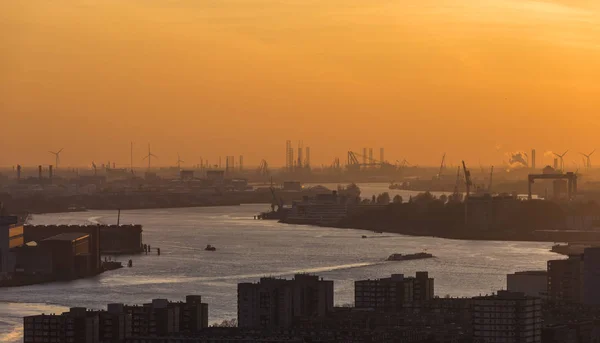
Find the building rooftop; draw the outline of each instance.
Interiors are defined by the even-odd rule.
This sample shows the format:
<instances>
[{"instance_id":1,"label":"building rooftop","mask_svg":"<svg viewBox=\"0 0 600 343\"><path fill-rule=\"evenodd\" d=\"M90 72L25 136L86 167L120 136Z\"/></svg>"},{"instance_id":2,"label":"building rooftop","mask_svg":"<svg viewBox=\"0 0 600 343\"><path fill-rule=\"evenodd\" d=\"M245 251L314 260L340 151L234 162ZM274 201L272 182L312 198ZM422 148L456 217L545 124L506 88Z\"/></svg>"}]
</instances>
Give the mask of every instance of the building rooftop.
<instances>
[{"instance_id":1,"label":"building rooftop","mask_svg":"<svg viewBox=\"0 0 600 343\"><path fill-rule=\"evenodd\" d=\"M521 292L515 292L503 290L500 290L495 294L483 296L473 297L474 300L497 300L501 299L510 300L515 300L536 299L540 299L535 297L525 295L525 293Z\"/></svg>"},{"instance_id":2,"label":"building rooftop","mask_svg":"<svg viewBox=\"0 0 600 343\"><path fill-rule=\"evenodd\" d=\"M545 270L535 270L531 271L518 271L513 274L517 275L536 275L545 276L549 273Z\"/></svg>"},{"instance_id":3,"label":"building rooftop","mask_svg":"<svg viewBox=\"0 0 600 343\"><path fill-rule=\"evenodd\" d=\"M62 233L45 239L42 241L71 241L71 242L88 237L89 237L89 234L85 233L75 232L71 232L73 233Z\"/></svg>"}]
</instances>

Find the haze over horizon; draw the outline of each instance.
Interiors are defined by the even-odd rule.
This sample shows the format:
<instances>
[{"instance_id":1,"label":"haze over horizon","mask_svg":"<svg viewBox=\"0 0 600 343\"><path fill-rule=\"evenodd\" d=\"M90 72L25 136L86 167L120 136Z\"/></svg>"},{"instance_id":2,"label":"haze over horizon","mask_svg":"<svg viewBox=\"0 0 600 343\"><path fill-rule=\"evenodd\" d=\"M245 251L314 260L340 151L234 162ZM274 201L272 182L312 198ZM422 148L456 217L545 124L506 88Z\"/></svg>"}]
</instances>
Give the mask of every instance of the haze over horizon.
<instances>
[{"instance_id":1,"label":"haze over horizon","mask_svg":"<svg viewBox=\"0 0 600 343\"><path fill-rule=\"evenodd\" d=\"M336 156L345 161L347 149L362 153L362 147L372 147L376 158L383 146L390 161L406 159L418 165L436 165L445 151L453 164L461 160L498 165L509 151L537 149L540 163L544 151L589 152L595 148L600 127L600 84L600 2L580 0L425 0L421 1L355 0L226 0L218 1L118 0L1 1L0 7L0 117L2 126L0 166L48 164L55 160L47 151L65 148L61 164L75 166L111 161L129 166L129 141L135 142L134 163L140 167L149 142L158 158L156 165L176 165L178 152L188 165L199 163L201 157L215 164L220 156L243 154L247 165L257 165L263 157L272 165L284 164L285 139L311 147L313 165L329 164ZM570 156L564 164L582 160L580 156Z\"/></svg>"}]
</instances>

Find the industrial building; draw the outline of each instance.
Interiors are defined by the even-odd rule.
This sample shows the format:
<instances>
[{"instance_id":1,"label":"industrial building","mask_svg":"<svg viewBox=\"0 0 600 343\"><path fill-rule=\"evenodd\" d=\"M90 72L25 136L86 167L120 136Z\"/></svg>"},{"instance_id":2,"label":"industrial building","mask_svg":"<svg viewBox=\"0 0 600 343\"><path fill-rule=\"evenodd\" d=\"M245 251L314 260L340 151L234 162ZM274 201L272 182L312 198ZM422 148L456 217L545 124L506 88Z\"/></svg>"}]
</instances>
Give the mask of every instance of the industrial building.
<instances>
[{"instance_id":1,"label":"industrial building","mask_svg":"<svg viewBox=\"0 0 600 343\"><path fill-rule=\"evenodd\" d=\"M542 302L540 298L526 296L525 294L517 292L503 291L499 291L494 295L477 297L473 297L472 312L473 340L478 342L493 343L519 343L523 342L534 343L541 343L542 319Z\"/></svg>"},{"instance_id":2,"label":"industrial building","mask_svg":"<svg viewBox=\"0 0 600 343\"><path fill-rule=\"evenodd\" d=\"M315 275L301 274L296 274L292 280L273 278L261 278L259 283L238 283L238 327L245 328L281 329L291 327L295 318L304 317L323 316L333 310L333 281L325 281Z\"/></svg>"},{"instance_id":3,"label":"industrial building","mask_svg":"<svg viewBox=\"0 0 600 343\"><path fill-rule=\"evenodd\" d=\"M8 277L8 275L14 271L16 260L14 253L10 250L23 244L23 227L17 224L19 219L15 216L6 216L0 215L0 280Z\"/></svg>"},{"instance_id":4,"label":"industrial building","mask_svg":"<svg viewBox=\"0 0 600 343\"><path fill-rule=\"evenodd\" d=\"M434 282L433 278L429 278L428 272L417 272L415 277L406 277L402 274L393 274L388 278L355 281L355 306L358 308L369 308L386 311L400 311L406 304L413 303L419 303L431 300L434 296Z\"/></svg>"}]
</instances>

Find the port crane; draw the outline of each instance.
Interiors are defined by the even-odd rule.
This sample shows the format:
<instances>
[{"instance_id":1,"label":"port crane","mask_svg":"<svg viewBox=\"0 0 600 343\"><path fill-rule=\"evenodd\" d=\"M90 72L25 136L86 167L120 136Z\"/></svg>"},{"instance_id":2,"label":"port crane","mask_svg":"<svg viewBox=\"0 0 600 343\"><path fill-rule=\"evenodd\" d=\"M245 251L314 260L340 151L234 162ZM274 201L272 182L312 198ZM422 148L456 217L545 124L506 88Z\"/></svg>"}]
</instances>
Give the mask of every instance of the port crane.
<instances>
[{"instance_id":1,"label":"port crane","mask_svg":"<svg viewBox=\"0 0 600 343\"><path fill-rule=\"evenodd\" d=\"M488 188L488 192L491 193L493 181L493 178L494 166L491 166L490 175L489 183Z\"/></svg>"},{"instance_id":2,"label":"port crane","mask_svg":"<svg viewBox=\"0 0 600 343\"><path fill-rule=\"evenodd\" d=\"M375 166L379 166L383 167L392 165L387 162L378 160L374 158L363 155L352 151L348 151L347 156L347 164L348 168L354 168L356 169L362 166L372 167ZM362 157L368 162L364 163L359 162L358 157Z\"/></svg>"},{"instance_id":3,"label":"port crane","mask_svg":"<svg viewBox=\"0 0 600 343\"><path fill-rule=\"evenodd\" d=\"M258 169L258 174L264 176L268 176L269 174L268 164L266 160L264 159L262 159Z\"/></svg>"},{"instance_id":4,"label":"port crane","mask_svg":"<svg viewBox=\"0 0 600 343\"><path fill-rule=\"evenodd\" d=\"M471 174L469 170L468 170L464 161L463 159L462 164L465 178L466 192L466 196L467 200L470 194L470 190L472 185Z\"/></svg>"},{"instance_id":5,"label":"port crane","mask_svg":"<svg viewBox=\"0 0 600 343\"><path fill-rule=\"evenodd\" d=\"M444 153L442 157L442 158L438 174L437 173L437 178L438 180L441 179L442 173L445 167L445 161L446 153Z\"/></svg>"}]
</instances>

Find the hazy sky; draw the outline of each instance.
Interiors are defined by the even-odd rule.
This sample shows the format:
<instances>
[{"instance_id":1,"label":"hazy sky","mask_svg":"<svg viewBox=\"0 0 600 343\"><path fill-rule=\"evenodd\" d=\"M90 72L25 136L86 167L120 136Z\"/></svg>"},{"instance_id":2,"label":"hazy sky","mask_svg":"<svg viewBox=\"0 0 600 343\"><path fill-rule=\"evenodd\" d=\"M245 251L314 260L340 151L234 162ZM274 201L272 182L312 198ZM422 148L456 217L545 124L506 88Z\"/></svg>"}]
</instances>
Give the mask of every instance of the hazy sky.
<instances>
[{"instance_id":1,"label":"hazy sky","mask_svg":"<svg viewBox=\"0 0 600 343\"><path fill-rule=\"evenodd\" d=\"M450 159L500 163L508 150L591 150L600 146L600 2L596 0L529 1L525 0L55 0L0 1L0 165L52 163L54 158L46 151L65 147L61 163L76 166L109 160L129 164L129 141L135 142L135 162L139 164L149 142L160 163L175 165L178 151L188 164L199 163L201 157L215 163L219 155L244 155L247 164L256 164L264 157L273 165L283 164L286 138L312 146L313 164L329 164L336 155L345 160L346 151L385 147L389 160L406 158L413 163L436 165L445 150ZM582 159L573 155L564 162Z\"/></svg>"}]
</instances>

